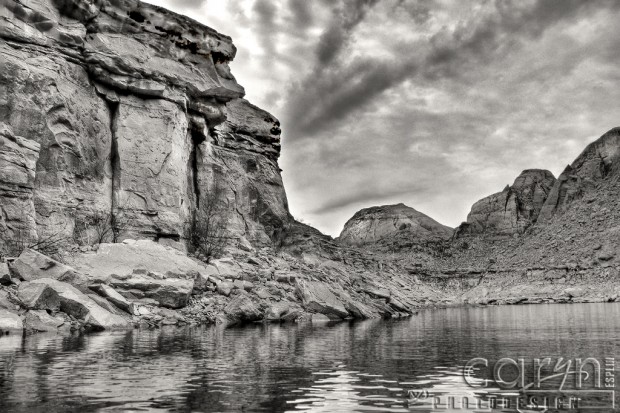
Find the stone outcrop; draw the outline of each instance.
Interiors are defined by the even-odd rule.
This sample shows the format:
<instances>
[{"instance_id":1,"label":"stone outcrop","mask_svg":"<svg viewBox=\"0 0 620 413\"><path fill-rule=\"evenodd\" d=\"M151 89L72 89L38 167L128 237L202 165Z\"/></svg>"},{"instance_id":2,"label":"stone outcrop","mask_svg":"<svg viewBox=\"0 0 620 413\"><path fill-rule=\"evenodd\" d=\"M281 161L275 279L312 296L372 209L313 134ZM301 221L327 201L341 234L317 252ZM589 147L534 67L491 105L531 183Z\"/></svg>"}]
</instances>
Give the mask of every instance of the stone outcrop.
<instances>
[{"instance_id":1,"label":"stone outcrop","mask_svg":"<svg viewBox=\"0 0 620 413\"><path fill-rule=\"evenodd\" d=\"M15 261L11 264L11 269L22 281L30 281L42 278L49 278L69 283L79 288L83 291L87 291L88 280L74 269L55 260L31 249L25 249Z\"/></svg>"},{"instance_id":2,"label":"stone outcrop","mask_svg":"<svg viewBox=\"0 0 620 413\"><path fill-rule=\"evenodd\" d=\"M61 317L54 317L50 315L45 311L41 310L31 310L26 313L24 320L25 330L32 332L56 332L60 326L66 323Z\"/></svg>"},{"instance_id":3,"label":"stone outcrop","mask_svg":"<svg viewBox=\"0 0 620 413\"><path fill-rule=\"evenodd\" d=\"M375 243L383 239L394 237L403 237L418 242L449 239L452 235L453 229L441 224L424 214L403 204L395 204L368 208L358 211L345 225L338 239L342 243L356 246Z\"/></svg>"},{"instance_id":4,"label":"stone outcrop","mask_svg":"<svg viewBox=\"0 0 620 413\"><path fill-rule=\"evenodd\" d=\"M128 239L120 243L108 243L100 244L95 252L78 254L67 258L73 268L85 275L92 281L108 282L113 275L122 276L129 276L136 272L145 274L149 272L163 275L170 274L185 274L191 271L206 271L207 265L171 247L162 245L150 240L132 240Z\"/></svg>"},{"instance_id":5,"label":"stone outcrop","mask_svg":"<svg viewBox=\"0 0 620 413\"><path fill-rule=\"evenodd\" d=\"M151 239L183 248L191 241L196 222L215 209L225 222L228 238L260 245L270 244L291 220L277 162L280 149L280 130L277 118L243 100L244 90L230 73L229 64L237 52L230 38L188 18L136 0L6 1L0 3L0 145L3 149L0 158L0 248L17 233L28 242L58 234L82 244L117 241L127 237ZM113 228L102 235L94 223L108 222Z\"/></svg>"},{"instance_id":6,"label":"stone outcrop","mask_svg":"<svg viewBox=\"0 0 620 413\"><path fill-rule=\"evenodd\" d=\"M523 171L515 180L512 186L507 186L503 191L484 198L474 204L465 222L456 231L456 236L472 235L511 236L515 234L521 234L529 227L536 222L556 180L552 173L546 170L531 169Z\"/></svg>"},{"instance_id":7,"label":"stone outcrop","mask_svg":"<svg viewBox=\"0 0 620 413\"><path fill-rule=\"evenodd\" d=\"M60 311L60 299L58 293L51 287L44 283L37 283L23 282L18 288L18 296L25 308L32 310L46 310L52 312Z\"/></svg>"},{"instance_id":8,"label":"stone outcrop","mask_svg":"<svg viewBox=\"0 0 620 413\"><path fill-rule=\"evenodd\" d=\"M58 297L60 310L65 313L83 321L87 325L94 329L105 329L126 328L131 326L129 320L117 315L113 314L102 307L86 295L70 285L56 280L43 278L32 281L33 284L40 284L52 290Z\"/></svg>"},{"instance_id":9,"label":"stone outcrop","mask_svg":"<svg viewBox=\"0 0 620 413\"><path fill-rule=\"evenodd\" d=\"M302 281L298 283L296 290L302 301L305 308L312 312L320 313L330 318L337 319L347 318L349 314L344 305L333 293L327 285L321 282L310 282Z\"/></svg>"},{"instance_id":10,"label":"stone outcrop","mask_svg":"<svg viewBox=\"0 0 620 413\"><path fill-rule=\"evenodd\" d=\"M193 280L178 278L168 278L159 279L152 276L136 274L125 279L111 279L110 284L121 293L136 298L142 298L144 297L155 300L160 306L170 308L181 308L186 306L193 288Z\"/></svg>"},{"instance_id":11,"label":"stone outcrop","mask_svg":"<svg viewBox=\"0 0 620 413\"><path fill-rule=\"evenodd\" d=\"M616 175L620 169L620 128L614 128L606 133L597 140L588 145L572 164L568 165L562 173L553 187L541 212L541 222L550 220L554 214L566 211L570 206L572 202L581 199L588 193L593 193L596 189L596 185L606 178Z\"/></svg>"},{"instance_id":12,"label":"stone outcrop","mask_svg":"<svg viewBox=\"0 0 620 413\"><path fill-rule=\"evenodd\" d=\"M96 284L98 285L91 286L91 288L115 306L121 309L130 314L134 313L134 309L132 303L125 297L113 288L105 284Z\"/></svg>"}]
</instances>

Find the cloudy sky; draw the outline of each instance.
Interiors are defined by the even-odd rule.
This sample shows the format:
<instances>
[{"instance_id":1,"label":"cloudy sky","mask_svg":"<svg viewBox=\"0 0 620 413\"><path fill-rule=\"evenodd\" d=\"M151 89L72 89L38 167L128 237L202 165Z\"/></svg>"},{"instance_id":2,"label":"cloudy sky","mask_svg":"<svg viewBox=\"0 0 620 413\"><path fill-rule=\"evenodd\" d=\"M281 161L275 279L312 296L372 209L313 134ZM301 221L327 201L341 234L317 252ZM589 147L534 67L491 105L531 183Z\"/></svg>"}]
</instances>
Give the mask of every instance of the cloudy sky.
<instances>
[{"instance_id":1,"label":"cloudy sky","mask_svg":"<svg viewBox=\"0 0 620 413\"><path fill-rule=\"evenodd\" d=\"M464 220L473 202L511 183L524 168L545 168L557 175L580 153L586 144L620 123L620 0L500 0L478 1L442 0L153 0L149 1L187 15L232 37L239 51L231 67L251 102L271 112L283 122L283 149L280 163L293 215L331 235L338 235L345 221L363 207L403 202L452 227Z\"/></svg>"}]
</instances>

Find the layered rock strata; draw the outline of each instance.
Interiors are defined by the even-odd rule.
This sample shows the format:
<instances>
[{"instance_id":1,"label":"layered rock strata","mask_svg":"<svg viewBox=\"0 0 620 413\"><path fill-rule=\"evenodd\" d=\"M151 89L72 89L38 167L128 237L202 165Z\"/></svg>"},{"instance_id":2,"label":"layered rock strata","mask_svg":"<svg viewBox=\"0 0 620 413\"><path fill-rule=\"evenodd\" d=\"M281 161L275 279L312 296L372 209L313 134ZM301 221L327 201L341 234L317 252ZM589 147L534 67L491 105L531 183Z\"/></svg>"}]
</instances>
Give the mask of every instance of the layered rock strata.
<instances>
[{"instance_id":1,"label":"layered rock strata","mask_svg":"<svg viewBox=\"0 0 620 413\"><path fill-rule=\"evenodd\" d=\"M474 235L509 236L523 233L526 229L536 222L547 199L556 181L552 173L546 170L531 169L523 171L515 180L512 186L508 186L501 192L491 195L480 200L473 205L466 222L457 228L455 236Z\"/></svg>"},{"instance_id":2,"label":"layered rock strata","mask_svg":"<svg viewBox=\"0 0 620 413\"><path fill-rule=\"evenodd\" d=\"M9 0L0 3L0 137L3 149L0 161L13 166L0 176L1 225L10 232L2 231L0 242L6 242L17 231L29 241L60 234L85 244L137 236L182 245L190 239L196 221L209 210L216 209L226 222L228 237L261 244L269 243L290 220L278 165L280 127L276 118L242 99L244 93L227 66L237 52L230 38L188 18L135 0L108 1L72 0L17 1ZM116 229L102 238L93 229L93 222L117 216Z\"/></svg>"}]
</instances>

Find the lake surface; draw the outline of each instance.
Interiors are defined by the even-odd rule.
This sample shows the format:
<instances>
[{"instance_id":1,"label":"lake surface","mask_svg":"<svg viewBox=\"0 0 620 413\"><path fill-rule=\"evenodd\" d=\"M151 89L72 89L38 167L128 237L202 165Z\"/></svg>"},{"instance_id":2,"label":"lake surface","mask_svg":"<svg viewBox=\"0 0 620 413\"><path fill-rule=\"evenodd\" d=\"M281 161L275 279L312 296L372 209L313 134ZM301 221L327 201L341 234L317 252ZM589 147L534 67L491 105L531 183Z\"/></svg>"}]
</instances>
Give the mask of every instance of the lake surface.
<instances>
[{"instance_id":1,"label":"lake surface","mask_svg":"<svg viewBox=\"0 0 620 413\"><path fill-rule=\"evenodd\" d=\"M353 323L259 325L223 330L216 327L109 332L79 336L34 335L26 337L0 336L0 412L114 411L291 411L335 412L342 411L421 412L442 411L513 411L519 396L547 396L550 403L577 388L574 377L568 379L562 392L558 392L559 378L544 381L541 386L531 386L524 392L493 382L482 388L480 378L492 378L495 361L511 357L522 369L509 365L500 372L503 380L510 381L523 371L528 383L533 382L533 359L551 357L553 366L561 356L564 361L590 357L600 360L603 381L620 380L607 358L620 354L620 304L543 305L466 308L425 311L409 319L397 321L373 320ZM590 374L569 406L560 411L612 411L613 387L595 386L596 375ZM468 386L463 376L463 366L474 358L486 358L489 368L479 363ZM512 408L501 410L501 405L493 405L494 395L510 401ZM468 408L460 404L467 396ZM530 411L537 411L530 398ZM450 409L450 396L456 405Z\"/></svg>"}]
</instances>

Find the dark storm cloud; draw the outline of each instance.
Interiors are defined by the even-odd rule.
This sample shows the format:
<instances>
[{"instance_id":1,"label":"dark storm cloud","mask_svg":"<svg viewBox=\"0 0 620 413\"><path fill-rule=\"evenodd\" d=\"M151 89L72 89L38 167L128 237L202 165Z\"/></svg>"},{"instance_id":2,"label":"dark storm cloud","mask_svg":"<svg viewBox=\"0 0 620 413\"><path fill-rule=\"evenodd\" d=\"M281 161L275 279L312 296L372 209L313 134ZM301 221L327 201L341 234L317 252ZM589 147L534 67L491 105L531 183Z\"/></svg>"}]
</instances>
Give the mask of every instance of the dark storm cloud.
<instances>
[{"instance_id":1,"label":"dark storm cloud","mask_svg":"<svg viewBox=\"0 0 620 413\"><path fill-rule=\"evenodd\" d=\"M494 11L479 21L460 25L454 30L444 30L432 36L428 42L417 42L413 44L400 44L396 40L392 46L394 55L392 60L363 57L342 63L335 58L346 44L354 28L362 22L368 9L373 3L358 5L341 26L330 25L318 43L316 68L304 79L296 83L291 92L285 117L289 132L286 136L290 139L296 139L317 134L327 129L386 90L408 79L419 76L428 81L460 76L466 66L484 64L498 55L510 52L524 43L533 41L549 28L566 20L602 9L620 7L620 2L612 1L586 2L575 0L540 0L527 7L520 0L506 1L497 0Z\"/></svg>"},{"instance_id":2,"label":"dark storm cloud","mask_svg":"<svg viewBox=\"0 0 620 413\"><path fill-rule=\"evenodd\" d=\"M311 2L304 0L288 0L288 6L292 13L294 20L295 26L302 30L308 27L313 24L313 16L311 8Z\"/></svg>"},{"instance_id":3,"label":"dark storm cloud","mask_svg":"<svg viewBox=\"0 0 620 413\"><path fill-rule=\"evenodd\" d=\"M436 6L435 3L437 2L434 0L399 0L396 4L393 10L393 13L406 13L410 16L414 23L419 24L423 24L427 22L431 16L432 8Z\"/></svg>"},{"instance_id":4,"label":"dark storm cloud","mask_svg":"<svg viewBox=\"0 0 620 413\"><path fill-rule=\"evenodd\" d=\"M318 43L316 55L317 55L317 69L319 70L330 63L334 58L338 56L349 40L352 32L357 25L364 19L367 13L377 2L377 0L344 0L344 2L338 4L334 11L334 15L331 23L321 36Z\"/></svg>"},{"instance_id":5,"label":"dark storm cloud","mask_svg":"<svg viewBox=\"0 0 620 413\"><path fill-rule=\"evenodd\" d=\"M271 0L257 0L254 4L253 11L256 15L258 17L255 22L254 28L262 42L262 45L267 53L273 57L276 53L276 43L275 36L278 30L276 23L276 14L277 10L274 4Z\"/></svg>"},{"instance_id":6,"label":"dark storm cloud","mask_svg":"<svg viewBox=\"0 0 620 413\"><path fill-rule=\"evenodd\" d=\"M412 183L402 188L392 188L376 186L367 187L357 192L350 193L327 202L311 212L314 214L321 214L342 208L349 205L354 204L371 199L375 200L379 200L391 197L415 192L417 194L421 196L428 193L428 188L422 185L416 185Z\"/></svg>"}]
</instances>

